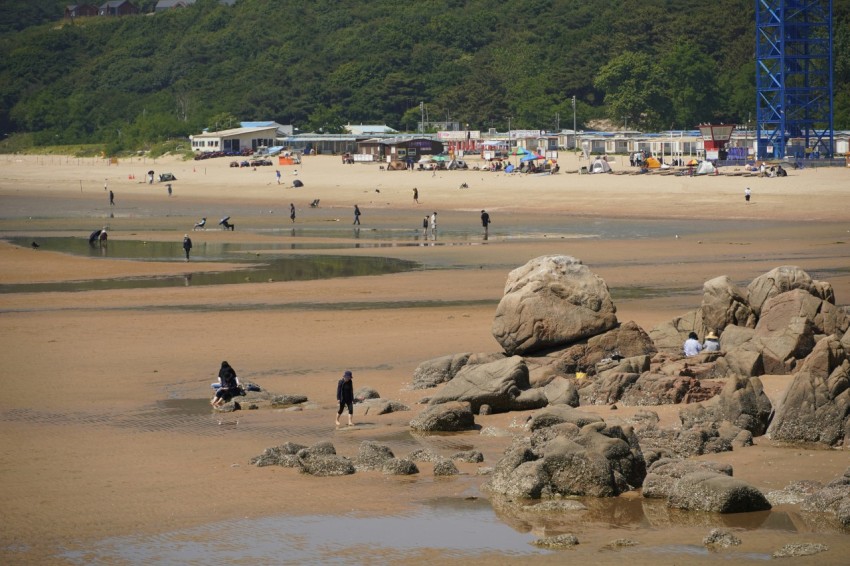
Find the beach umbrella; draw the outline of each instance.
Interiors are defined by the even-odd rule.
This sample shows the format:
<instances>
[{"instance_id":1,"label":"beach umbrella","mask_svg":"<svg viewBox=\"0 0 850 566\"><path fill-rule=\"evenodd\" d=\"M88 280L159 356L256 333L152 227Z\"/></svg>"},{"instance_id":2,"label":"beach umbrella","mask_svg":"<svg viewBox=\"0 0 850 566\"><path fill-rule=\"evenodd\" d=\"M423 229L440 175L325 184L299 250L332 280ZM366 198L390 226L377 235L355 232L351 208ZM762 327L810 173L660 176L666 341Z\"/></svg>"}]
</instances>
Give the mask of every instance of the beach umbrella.
<instances>
[{"instance_id":1,"label":"beach umbrella","mask_svg":"<svg viewBox=\"0 0 850 566\"><path fill-rule=\"evenodd\" d=\"M227 217L223 217L219 222L219 225L222 225L228 222L230 218L230 216L225 216Z\"/></svg>"},{"instance_id":2,"label":"beach umbrella","mask_svg":"<svg viewBox=\"0 0 850 566\"><path fill-rule=\"evenodd\" d=\"M450 157L446 156L440 155L435 155L431 157L432 162L433 161L442 162L448 161Z\"/></svg>"},{"instance_id":3,"label":"beach umbrella","mask_svg":"<svg viewBox=\"0 0 850 566\"><path fill-rule=\"evenodd\" d=\"M692 160L688 161L686 165L689 166L694 166L698 165L698 161L695 159L690 159Z\"/></svg>"},{"instance_id":4,"label":"beach umbrella","mask_svg":"<svg viewBox=\"0 0 850 566\"><path fill-rule=\"evenodd\" d=\"M509 153L509 155L516 156L528 154L532 153L526 149L522 147L517 147L512 149Z\"/></svg>"},{"instance_id":5,"label":"beach umbrella","mask_svg":"<svg viewBox=\"0 0 850 566\"><path fill-rule=\"evenodd\" d=\"M530 153L521 157L520 161L523 162L535 161L536 160L545 159L543 158L545 157Z\"/></svg>"}]
</instances>

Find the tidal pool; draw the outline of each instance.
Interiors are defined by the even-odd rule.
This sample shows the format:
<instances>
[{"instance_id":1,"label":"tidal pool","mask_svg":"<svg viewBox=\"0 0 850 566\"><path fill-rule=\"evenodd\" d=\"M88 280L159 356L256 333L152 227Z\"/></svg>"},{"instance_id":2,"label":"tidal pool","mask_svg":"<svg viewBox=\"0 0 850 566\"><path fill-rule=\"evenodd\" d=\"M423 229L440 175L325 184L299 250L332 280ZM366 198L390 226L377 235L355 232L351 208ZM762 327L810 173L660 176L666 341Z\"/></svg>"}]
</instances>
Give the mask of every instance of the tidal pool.
<instances>
[{"instance_id":1,"label":"tidal pool","mask_svg":"<svg viewBox=\"0 0 850 566\"><path fill-rule=\"evenodd\" d=\"M200 260L244 264L244 268L219 272L201 272L175 276L144 277L0 285L0 293L45 292L61 292L118 289L231 284L250 282L308 280L388 274L415 270L423 267L417 262L393 258L331 255L267 255L260 257L247 250L276 249L272 246L226 244L201 244L195 257ZM178 254L183 252L180 243L120 240L109 243L106 250L97 245L92 246L83 238L39 238L40 249L93 257L107 256L114 259L181 261ZM21 246L29 246L28 239L12 238L11 243Z\"/></svg>"}]
</instances>

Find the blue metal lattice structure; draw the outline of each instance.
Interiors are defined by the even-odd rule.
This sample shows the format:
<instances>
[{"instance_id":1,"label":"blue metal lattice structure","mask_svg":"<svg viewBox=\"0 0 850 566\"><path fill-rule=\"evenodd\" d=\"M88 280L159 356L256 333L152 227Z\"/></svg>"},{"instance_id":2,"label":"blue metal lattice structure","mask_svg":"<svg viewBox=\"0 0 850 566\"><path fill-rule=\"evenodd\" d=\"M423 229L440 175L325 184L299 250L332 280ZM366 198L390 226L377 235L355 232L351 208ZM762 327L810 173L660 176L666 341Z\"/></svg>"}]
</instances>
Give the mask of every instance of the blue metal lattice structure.
<instances>
[{"instance_id":1,"label":"blue metal lattice structure","mask_svg":"<svg viewBox=\"0 0 850 566\"><path fill-rule=\"evenodd\" d=\"M799 157L818 155L831 156L834 148L832 0L756 0L756 89L757 93L756 126L759 158L783 158L790 154Z\"/></svg>"}]
</instances>

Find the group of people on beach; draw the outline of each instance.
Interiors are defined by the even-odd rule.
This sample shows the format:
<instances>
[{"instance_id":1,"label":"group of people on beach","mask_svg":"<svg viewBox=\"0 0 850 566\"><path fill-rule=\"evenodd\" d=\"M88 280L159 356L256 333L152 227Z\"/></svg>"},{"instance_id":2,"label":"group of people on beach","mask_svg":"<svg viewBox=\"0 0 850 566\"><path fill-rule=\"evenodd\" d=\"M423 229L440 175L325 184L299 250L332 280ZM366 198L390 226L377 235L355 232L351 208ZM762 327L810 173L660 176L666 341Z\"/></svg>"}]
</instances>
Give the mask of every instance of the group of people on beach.
<instances>
[{"instance_id":1,"label":"group of people on beach","mask_svg":"<svg viewBox=\"0 0 850 566\"><path fill-rule=\"evenodd\" d=\"M234 397L246 395L245 388L241 383L233 367L226 361L222 361L218 376L218 383L214 384L215 393L211 399L210 403L212 407L218 408L231 401ZM347 409L348 417L348 426L353 426L353 406L354 400L353 375L350 370L346 370L337 384L336 397L338 408L336 415L336 426L340 425L340 417Z\"/></svg>"}]
</instances>

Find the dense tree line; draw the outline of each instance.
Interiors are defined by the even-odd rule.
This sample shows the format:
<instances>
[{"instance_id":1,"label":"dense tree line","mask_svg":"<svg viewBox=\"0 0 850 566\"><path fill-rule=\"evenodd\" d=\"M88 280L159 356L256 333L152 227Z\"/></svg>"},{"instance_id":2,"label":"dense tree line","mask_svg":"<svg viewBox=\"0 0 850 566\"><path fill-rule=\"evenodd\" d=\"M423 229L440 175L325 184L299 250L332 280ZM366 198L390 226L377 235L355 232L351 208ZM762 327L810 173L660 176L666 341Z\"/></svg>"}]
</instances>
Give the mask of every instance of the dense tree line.
<instances>
[{"instance_id":1,"label":"dense tree line","mask_svg":"<svg viewBox=\"0 0 850 566\"><path fill-rule=\"evenodd\" d=\"M150 15L81 18L69 23L58 19L21 29L7 24L0 31L0 132L32 132L38 144L98 142L114 148L132 147L241 120L274 120L308 130L336 132L346 123L385 123L402 130L415 130L423 101L431 120L452 120L478 129L499 128L551 129L572 126L572 95L576 95L578 124L604 117L642 129L693 128L698 122L712 120L743 124L755 113L754 60L755 29L753 0L526 0L519 4L496 5L488 0L423 0L415 3L384 0L239 0L232 8L211 0L201 0L193 6ZM850 0L835 0L836 60L836 127L850 129ZM59 2L9 0L8 9L21 9L21 20L38 23L45 6L62 13Z\"/></svg>"}]
</instances>

